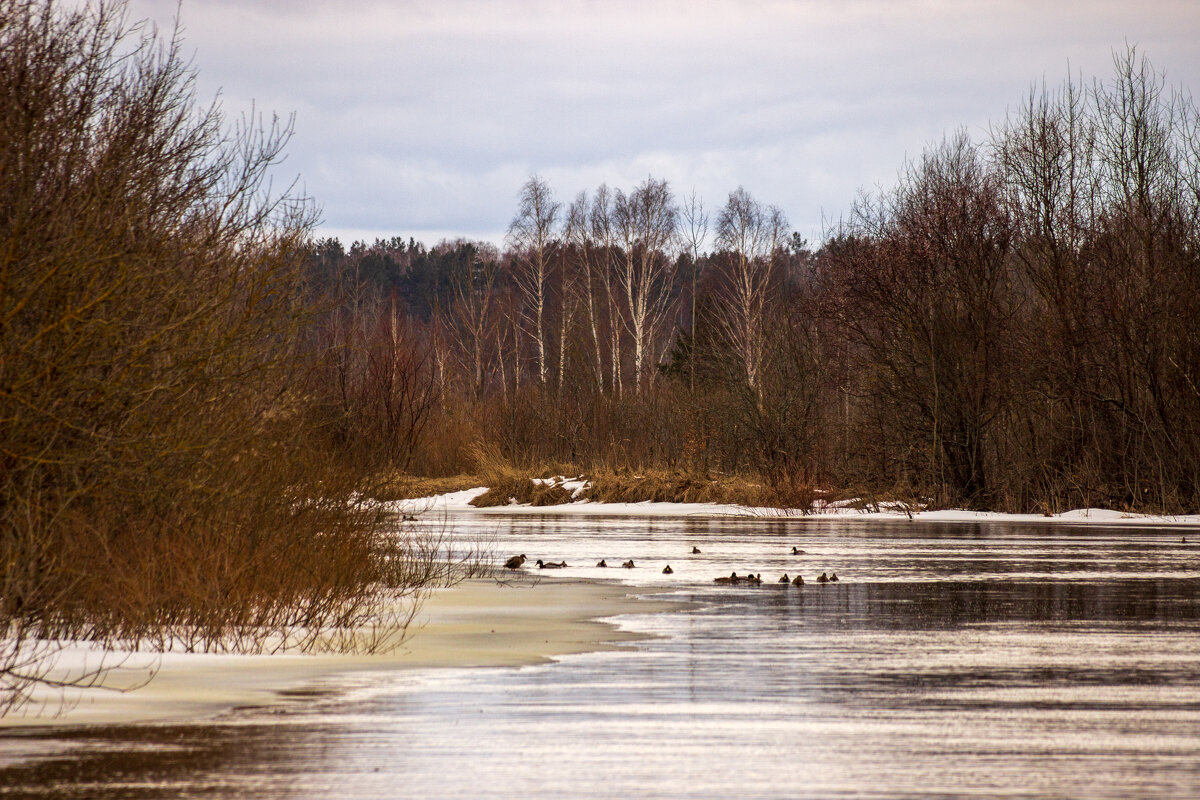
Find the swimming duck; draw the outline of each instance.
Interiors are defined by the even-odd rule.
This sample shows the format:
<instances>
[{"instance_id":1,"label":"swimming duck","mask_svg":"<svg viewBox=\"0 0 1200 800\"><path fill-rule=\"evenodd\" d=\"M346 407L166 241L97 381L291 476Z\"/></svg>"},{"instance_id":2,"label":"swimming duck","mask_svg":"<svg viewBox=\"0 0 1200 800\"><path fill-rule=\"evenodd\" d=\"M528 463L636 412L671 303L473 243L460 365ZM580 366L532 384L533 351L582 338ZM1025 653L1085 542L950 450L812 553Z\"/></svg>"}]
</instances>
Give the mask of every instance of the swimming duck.
<instances>
[{"instance_id":1,"label":"swimming duck","mask_svg":"<svg viewBox=\"0 0 1200 800\"><path fill-rule=\"evenodd\" d=\"M673 574L673 571L669 564L662 570L662 574Z\"/></svg>"},{"instance_id":2,"label":"swimming duck","mask_svg":"<svg viewBox=\"0 0 1200 800\"><path fill-rule=\"evenodd\" d=\"M783 584L789 584L791 581L788 575L785 573L778 581L778 583Z\"/></svg>"},{"instance_id":3,"label":"swimming duck","mask_svg":"<svg viewBox=\"0 0 1200 800\"><path fill-rule=\"evenodd\" d=\"M800 586L804 585L804 581L802 576L798 575L791 584L795 586Z\"/></svg>"},{"instance_id":4,"label":"swimming duck","mask_svg":"<svg viewBox=\"0 0 1200 800\"><path fill-rule=\"evenodd\" d=\"M751 574L746 578L748 585L761 585L762 583L761 574Z\"/></svg>"},{"instance_id":5,"label":"swimming duck","mask_svg":"<svg viewBox=\"0 0 1200 800\"><path fill-rule=\"evenodd\" d=\"M504 565L507 569L519 569L527 559L524 553L513 557L512 557L507 560Z\"/></svg>"},{"instance_id":6,"label":"swimming duck","mask_svg":"<svg viewBox=\"0 0 1200 800\"><path fill-rule=\"evenodd\" d=\"M829 582L828 576L824 572L817 578L817 582L823 584Z\"/></svg>"},{"instance_id":7,"label":"swimming duck","mask_svg":"<svg viewBox=\"0 0 1200 800\"><path fill-rule=\"evenodd\" d=\"M839 580L836 574L837 573L831 573L829 579L830 582L838 582Z\"/></svg>"},{"instance_id":8,"label":"swimming duck","mask_svg":"<svg viewBox=\"0 0 1200 800\"><path fill-rule=\"evenodd\" d=\"M635 567L634 560L628 560L624 562L620 565L624 568L631 569Z\"/></svg>"},{"instance_id":9,"label":"swimming duck","mask_svg":"<svg viewBox=\"0 0 1200 800\"><path fill-rule=\"evenodd\" d=\"M793 546L791 550L791 555L802 555L806 554L806 552L794 546Z\"/></svg>"},{"instance_id":10,"label":"swimming duck","mask_svg":"<svg viewBox=\"0 0 1200 800\"><path fill-rule=\"evenodd\" d=\"M606 568L607 566L606 561L602 559L602 560L597 563L596 566L602 568Z\"/></svg>"},{"instance_id":11,"label":"swimming duck","mask_svg":"<svg viewBox=\"0 0 1200 800\"><path fill-rule=\"evenodd\" d=\"M540 558L536 563L539 568L544 569L553 569L564 568L568 566L566 562L564 561L556 563L554 562L544 562Z\"/></svg>"},{"instance_id":12,"label":"swimming duck","mask_svg":"<svg viewBox=\"0 0 1200 800\"><path fill-rule=\"evenodd\" d=\"M740 580L735 571L729 576L723 576L714 579L714 582L720 584L737 584Z\"/></svg>"},{"instance_id":13,"label":"swimming duck","mask_svg":"<svg viewBox=\"0 0 1200 800\"><path fill-rule=\"evenodd\" d=\"M691 552L693 554L699 554L701 553L700 549L694 546L693 545Z\"/></svg>"}]
</instances>

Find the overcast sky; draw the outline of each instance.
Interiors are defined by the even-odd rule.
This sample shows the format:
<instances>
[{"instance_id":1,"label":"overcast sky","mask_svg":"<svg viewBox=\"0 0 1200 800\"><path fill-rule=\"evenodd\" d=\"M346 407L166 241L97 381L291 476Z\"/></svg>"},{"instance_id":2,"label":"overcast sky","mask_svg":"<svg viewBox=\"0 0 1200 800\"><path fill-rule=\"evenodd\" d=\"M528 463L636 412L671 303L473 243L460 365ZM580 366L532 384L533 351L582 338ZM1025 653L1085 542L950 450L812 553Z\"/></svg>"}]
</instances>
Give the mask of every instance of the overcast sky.
<instances>
[{"instance_id":1,"label":"overcast sky","mask_svg":"<svg viewBox=\"0 0 1200 800\"><path fill-rule=\"evenodd\" d=\"M667 179L679 195L695 190L715 209L738 186L783 209L795 229L816 242L824 223L845 213L860 188L890 183L906 158L961 126L979 139L1043 79L1057 85L1069 72L1109 79L1113 49L1135 43L1169 80L1200 96L1200 3L1195 0L1082 0L985 2L973 0L833 0L681 2L439 0L427 2L317 2L313 0L182 0L185 52L194 55L202 98L221 92L226 113L233 117L251 108L297 117L284 174L298 177L323 210L321 233L349 241L401 234L431 243L460 235L499 241L514 212L520 185L534 172L546 178L562 201L603 182L628 190L648 176ZM177 0L132 0L131 12L169 29L176 15Z\"/></svg>"}]
</instances>

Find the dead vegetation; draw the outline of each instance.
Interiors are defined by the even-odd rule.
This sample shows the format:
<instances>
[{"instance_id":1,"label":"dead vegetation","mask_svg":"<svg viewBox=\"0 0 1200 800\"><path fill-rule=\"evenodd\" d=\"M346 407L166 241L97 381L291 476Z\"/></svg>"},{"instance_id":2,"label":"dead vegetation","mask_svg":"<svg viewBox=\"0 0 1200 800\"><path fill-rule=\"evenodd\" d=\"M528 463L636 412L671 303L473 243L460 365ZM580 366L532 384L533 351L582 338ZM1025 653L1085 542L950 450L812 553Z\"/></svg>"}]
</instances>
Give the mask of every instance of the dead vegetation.
<instances>
[{"instance_id":1,"label":"dead vegetation","mask_svg":"<svg viewBox=\"0 0 1200 800\"><path fill-rule=\"evenodd\" d=\"M471 505L478 507L490 507L508 505L514 502L538 507L558 505L572 502L572 493L556 483L537 480L528 477L510 476L489 487L488 491L471 500Z\"/></svg>"},{"instance_id":2,"label":"dead vegetation","mask_svg":"<svg viewBox=\"0 0 1200 800\"><path fill-rule=\"evenodd\" d=\"M374 491L373 498L383 501L390 501L422 498L461 491L485 485L479 476L471 474L463 474L444 477L428 477L397 473L388 476L380 482Z\"/></svg>"},{"instance_id":3,"label":"dead vegetation","mask_svg":"<svg viewBox=\"0 0 1200 800\"><path fill-rule=\"evenodd\" d=\"M589 476L589 483L579 498L599 502L639 502L708 503L748 505L762 505L767 502L769 493L761 483L741 476L716 477L706 474L694 475L683 473L659 471L633 472L616 471L595 473Z\"/></svg>"},{"instance_id":4,"label":"dead vegetation","mask_svg":"<svg viewBox=\"0 0 1200 800\"><path fill-rule=\"evenodd\" d=\"M229 125L218 106L200 102L181 42L129 21L124 2L58 4L37 0L0 0L0 554L0 714L21 703L31 687L45 682L57 640L83 640L107 648L260 651L285 647L379 649L396 644L422 591L448 579L446 549L438 537L396 527L377 504L364 501L369 475L334 461L314 443L328 441L330 421L314 408L313 377L337 368L336 354L315 344L310 331L319 312L304 271L316 206L290 189L272 189L271 176L289 138L289 124L250 117ZM95 672L68 678L71 685L88 685Z\"/></svg>"},{"instance_id":5,"label":"dead vegetation","mask_svg":"<svg viewBox=\"0 0 1200 800\"><path fill-rule=\"evenodd\" d=\"M572 494L556 482L546 467L539 470L517 468L504 458L494 445L478 442L471 447L471 458L477 468L480 482L474 485L488 486L488 491L472 500L471 504L477 507L489 507L507 505L513 502L538 506L558 505L572 501Z\"/></svg>"}]
</instances>

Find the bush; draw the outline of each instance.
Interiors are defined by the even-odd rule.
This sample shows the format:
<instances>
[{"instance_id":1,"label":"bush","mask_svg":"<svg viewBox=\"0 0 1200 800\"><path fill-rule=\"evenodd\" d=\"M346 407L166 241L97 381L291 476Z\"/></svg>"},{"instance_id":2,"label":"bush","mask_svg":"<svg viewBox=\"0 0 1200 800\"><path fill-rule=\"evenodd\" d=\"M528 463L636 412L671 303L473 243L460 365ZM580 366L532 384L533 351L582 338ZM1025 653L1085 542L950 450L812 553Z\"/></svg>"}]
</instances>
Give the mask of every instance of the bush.
<instances>
[{"instance_id":1,"label":"bush","mask_svg":"<svg viewBox=\"0 0 1200 800\"><path fill-rule=\"evenodd\" d=\"M312 648L348 640L329 633L378 622L388 606L381 584L402 592L424 579L396 567L412 554L381 528L378 510L353 501L363 488L355 476L336 471L310 446L315 437L305 383L324 355L303 345L312 314L301 269L316 210L293 191L270 193L269 176L289 136L289 125L245 120L229 129L216 106L200 107L177 39L166 40L127 20L123 2L61 8L46 0L0 0L0 469L0 629L8 634L0 650L0 713L38 676L37 640L71 637L140 648L183 642L189 647L252 650L289 643Z\"/></svg>"}]
</instances>

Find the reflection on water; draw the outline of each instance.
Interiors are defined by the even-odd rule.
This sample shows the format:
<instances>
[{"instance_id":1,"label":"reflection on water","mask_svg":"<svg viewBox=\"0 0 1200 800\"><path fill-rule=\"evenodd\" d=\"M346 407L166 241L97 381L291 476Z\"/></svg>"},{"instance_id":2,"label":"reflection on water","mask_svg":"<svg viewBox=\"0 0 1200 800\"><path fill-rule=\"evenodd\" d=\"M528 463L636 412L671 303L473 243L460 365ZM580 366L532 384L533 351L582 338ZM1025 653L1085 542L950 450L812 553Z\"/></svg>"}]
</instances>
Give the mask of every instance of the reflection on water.
<instances>
[{"instance_id":1,"label":"reflection on water","mask_svg":"<svg viewBox=\"0 0 1200 800\"><path fill-rule=\"evenodd\" d=\"M698 603L692 611L623 618L629 628L662 634L628 650L570 656L558 663L525 669L458 670L367 676L278 709L246 709L200 724L133 726L10 736L0 739L0 757L44 746L56 754L0 767L0 796L149 798L172 797L670 797L991 796L1200 797L1200 550L1179 542L1179 531L1100 530L998 525L852 525L723 520L516 520L486 523L502 549L581 564L634 557L636 571L573 568L567 572L650 585L668 584ZM792 588L769 583L783 571L811 578L833 568L844 578L841 584ZM713 586L711 577L733 571L761 571L767 583L758 588ZM659 573L669 560L676 574Z\"/></svg>"}]
</instances>

